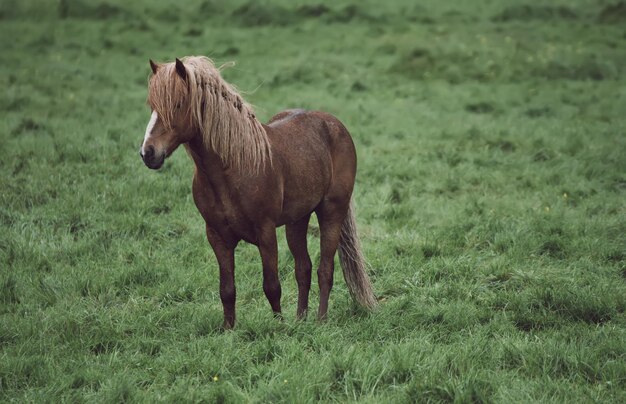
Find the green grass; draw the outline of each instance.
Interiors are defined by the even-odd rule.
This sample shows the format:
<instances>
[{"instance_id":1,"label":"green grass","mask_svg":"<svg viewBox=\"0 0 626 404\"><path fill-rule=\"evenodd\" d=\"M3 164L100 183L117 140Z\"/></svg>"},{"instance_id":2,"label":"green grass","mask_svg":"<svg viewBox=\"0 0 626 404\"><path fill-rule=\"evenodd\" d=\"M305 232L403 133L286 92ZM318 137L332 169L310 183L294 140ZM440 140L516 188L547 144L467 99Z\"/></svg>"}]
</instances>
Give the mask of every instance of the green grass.
<instances>
[{"instance_id":1,"label":"green grass","mask_svg":"<svg viewBox=\"0 0 626 404\"><path fill-rule=\"evenodd\" d=\"M168 2L7 0L0 3L0 323L0 401L119 401L296 402L308 401L411 402L626 402L626 61L626 5L617 1L540 1L408 2L235 2L208 1ZM145 168L137 153L150 114L145 104L149 58L161 61L201 53L221 62L238 61L223 74L247 94L263 121L284 108L301 107L326 110L338 116L352 132L360 159L355 197L358 222L380 308L370 315L354 307L338 270L327 323L295 322L296 292L293 263L280 229L279 257L286 321L275 321L262 291L260 261L256 248L242 243L237 250L238 324L233 332L222 332L217 268L191 197L192 163L182 150L175 153L158 173ZM315 260L319 254L315 222L308 241ZM314 279L311 305L317 307L317 285Z\"/></svg>"}]
</instances>

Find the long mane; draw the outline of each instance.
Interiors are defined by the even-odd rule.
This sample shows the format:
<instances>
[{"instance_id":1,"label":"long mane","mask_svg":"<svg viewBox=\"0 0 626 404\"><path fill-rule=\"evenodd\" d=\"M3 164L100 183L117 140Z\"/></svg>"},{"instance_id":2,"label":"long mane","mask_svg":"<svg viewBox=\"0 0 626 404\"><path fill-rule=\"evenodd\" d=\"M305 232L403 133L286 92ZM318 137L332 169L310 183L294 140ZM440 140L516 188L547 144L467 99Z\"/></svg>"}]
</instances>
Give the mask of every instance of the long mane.
<instances>
[{"instance_id":1,"label":"long mane","mask_svg":"<svg viewBox=\"0 0 626 404\"><path fill-rule=\"evenodd\" d=\"M174 63L161 64L149 81L148 102L152 109L156 112L166 127L171 128L176 114L186 114L193 128L199 130L202 135L204 145L216 153L227 167L232 167L242 172L246 171L256 173L262 171L266 163L271 163L271 148L265 129L255 116L252 106L245 102L235 88L221 77L220 71L208 57L190 56L182 59L187 75L184 81L178 76ZM179 110L182 105L188 106L187 110Z\"/></svg>"}]
</instances>

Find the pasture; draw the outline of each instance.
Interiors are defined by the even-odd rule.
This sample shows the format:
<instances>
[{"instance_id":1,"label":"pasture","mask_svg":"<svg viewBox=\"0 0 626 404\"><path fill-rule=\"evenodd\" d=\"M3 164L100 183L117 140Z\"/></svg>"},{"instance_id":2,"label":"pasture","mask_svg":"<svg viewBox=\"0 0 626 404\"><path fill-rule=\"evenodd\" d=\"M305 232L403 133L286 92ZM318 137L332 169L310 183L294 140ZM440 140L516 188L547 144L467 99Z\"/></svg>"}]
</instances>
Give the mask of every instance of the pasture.
<instances>
[{"instance_id":1,"label":"pasture","mask_svg":"<svg viewBox=\"0 0 626 404\"><path fill-rule=\"evenodd\" d=\"M418 2L408 1L187 1L1 0L0 9L0 401L70 402L306 402L310 401L397 402L626 402L626 3L619 0ZM314 273L308 321L295 321L297 289L283 228L279 232L279 263L285 321L275 321L262 289L261 265L257 247L241 243L236 253L237 327L224 333L216 261L205 238L204 224L191 199L192 161L179 149L158 172L146 169L137 152L151 113L146 105L148 60L167 61L187 55L207 55L219 63L237 61L223 76L239 88L264 122L283 109L298 107L328 111L343 121L355 140L359 162L354 198L359 231L380 307L370 314L354 306L338 268L326 323L316 322L317 281ZM319 229L313 218L309 231L309 246L315 267L319 257Z\"/></svg>"}]
</instances>

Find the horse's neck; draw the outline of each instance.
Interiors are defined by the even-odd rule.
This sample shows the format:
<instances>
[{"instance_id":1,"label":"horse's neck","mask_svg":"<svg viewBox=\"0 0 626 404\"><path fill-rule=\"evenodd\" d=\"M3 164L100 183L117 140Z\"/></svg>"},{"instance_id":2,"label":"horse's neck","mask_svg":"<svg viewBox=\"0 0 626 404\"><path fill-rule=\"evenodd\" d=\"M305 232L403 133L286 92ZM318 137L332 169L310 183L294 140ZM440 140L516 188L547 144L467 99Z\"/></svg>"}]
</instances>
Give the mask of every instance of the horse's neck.
<instances>
[{"instance_id":1,"label":"horse's neck","mask_svg":"<svg viewBox=\"0 0 626 404\"><path fill-rule=\"evenodd\" d=\"M203 176L217 193L224 193L226 185L226 169L220 157L216 153L212 151L203 144L201 136L195 136L192 140L185 144L185 146L189 154L195 163L198 174Z\"/></svg>"}]
</instances>

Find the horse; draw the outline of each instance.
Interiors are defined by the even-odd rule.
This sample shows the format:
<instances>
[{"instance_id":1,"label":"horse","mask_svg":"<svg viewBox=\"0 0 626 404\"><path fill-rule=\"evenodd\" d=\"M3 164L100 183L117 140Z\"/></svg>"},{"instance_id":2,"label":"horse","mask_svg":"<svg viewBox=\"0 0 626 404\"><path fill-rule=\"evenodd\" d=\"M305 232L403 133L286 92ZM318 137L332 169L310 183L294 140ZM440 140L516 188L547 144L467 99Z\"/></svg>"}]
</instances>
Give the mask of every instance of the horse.
<instances>
[{"instance_id":1,"label":"horse","mask_svg":"<svg viewBox=\"0 0 626 404\"><path fill-rule=\"evenodd\" d=\"M307 229L312 212L316 214L319 223L320 259L318 268L319 298L318 320L326 320L329 297L333 285L334 259L337 249L347 287L354 300L368 310L378 305L366 269L366 265L356 230L352 196L356 172L356 150L348 130L336 117L319 111L289 110L278 113L265 125L258 120L251 105L246 102L234 87L222 78L221 71L208 57L188 56L174 62L158 64L150 60L152 73L149 77L147 102L152 111L139 154L148 168L159 169L167 158L182 144L195 164L192 186L193 200L206 225L206 236L219 265L219 288L224 316L224 330L235 326L235 302L236 296L234 250L241 240L257 246L261 257L263 278L263 290L276 317L281 318L281 287L278 274L277 227L285 225L287 242L295 261L295 276L298 288L297 319L303 319L307 316L312 264L307 248Z\"/></svg>"}]
</instances>

